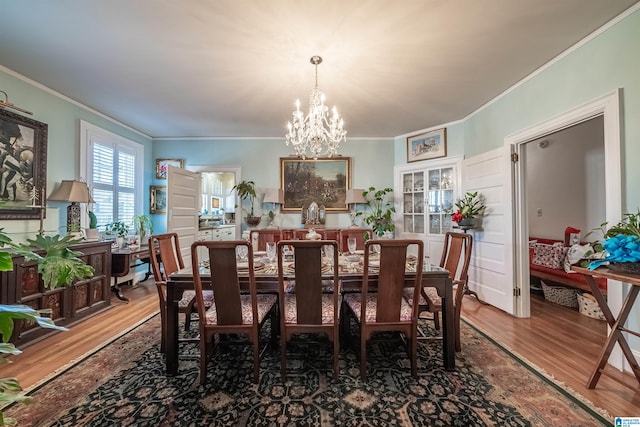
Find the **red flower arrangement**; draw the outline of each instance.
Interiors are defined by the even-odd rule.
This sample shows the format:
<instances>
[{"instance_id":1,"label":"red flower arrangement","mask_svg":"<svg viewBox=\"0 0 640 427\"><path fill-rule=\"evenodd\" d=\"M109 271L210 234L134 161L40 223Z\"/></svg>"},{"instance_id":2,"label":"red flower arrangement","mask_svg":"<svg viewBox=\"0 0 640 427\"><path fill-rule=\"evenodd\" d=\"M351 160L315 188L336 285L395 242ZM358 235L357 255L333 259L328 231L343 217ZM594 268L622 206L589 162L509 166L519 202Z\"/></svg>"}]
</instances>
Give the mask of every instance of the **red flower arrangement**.
<instances>
[{"instance_id":1,"label":"red flower arrangement","mask_svg":"<svg viewBox=\"0 0 640 427\"><path fill-rule=\"evenodd\" d=\"M460 223L464 217L461 212L459 208L452 216L451 218L453 222Z\"/></svg>"}]
</instances>

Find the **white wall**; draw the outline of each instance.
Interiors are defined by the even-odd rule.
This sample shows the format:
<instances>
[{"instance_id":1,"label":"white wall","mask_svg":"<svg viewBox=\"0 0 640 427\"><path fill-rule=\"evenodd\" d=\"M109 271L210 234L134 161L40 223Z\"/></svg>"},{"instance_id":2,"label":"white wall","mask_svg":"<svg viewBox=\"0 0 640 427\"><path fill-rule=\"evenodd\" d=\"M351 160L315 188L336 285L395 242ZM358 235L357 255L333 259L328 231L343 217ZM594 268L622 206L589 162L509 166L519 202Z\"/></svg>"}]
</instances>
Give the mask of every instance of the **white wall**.
<instances>
[{"instance_id":1,"label":"white wall","mask_svg":"<svg viewBox=\"0 0 640 427\"><path fill-rule=\"evenodd\" d=\"M604 197L605 192L604 177L604 133L602 116L533 141L526 144L524 153L529 231L530 236L563 240L565 228L569 226L580 229L583 238L592 230L599 227L605 220ZM596 240L602 237L594 233L586 239ZM538 215L538 210L542 210L542 216Z\"/></svg>"}]
</instances>

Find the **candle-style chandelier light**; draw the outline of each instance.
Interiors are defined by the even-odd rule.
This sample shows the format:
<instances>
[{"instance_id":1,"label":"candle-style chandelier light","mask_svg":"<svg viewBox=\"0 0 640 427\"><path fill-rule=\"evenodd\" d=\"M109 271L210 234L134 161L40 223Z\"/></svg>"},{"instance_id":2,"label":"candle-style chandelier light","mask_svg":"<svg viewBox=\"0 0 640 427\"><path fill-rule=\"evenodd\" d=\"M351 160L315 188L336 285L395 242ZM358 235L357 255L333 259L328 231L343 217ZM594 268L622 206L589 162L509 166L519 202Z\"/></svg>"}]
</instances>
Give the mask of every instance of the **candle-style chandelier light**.
<instances>
[{"instance_id":1,"label":"candle-style chandelier light","mask_svg":"<svg viewBox=\"0 0 640 427\"><path fill-rule=\"evenodd\" d=\"M336 107L333 107L331 117L328 116L328 107L324 105L325 95L318 88L318 66L322 61L321 56L312 56L310 61L315 67L315 86L310 93L309 104L309 112L306 118L300 110L300 102L296 99L296 109L293 113L293 123L288 121L288 132L285 137L287 146L292 144L298 156L303 158L310 157L316 159L320 156L335 156L341 142L346 140L347 132L344 128L344 122L338 113Z\"/></svg>"}]
</instances>

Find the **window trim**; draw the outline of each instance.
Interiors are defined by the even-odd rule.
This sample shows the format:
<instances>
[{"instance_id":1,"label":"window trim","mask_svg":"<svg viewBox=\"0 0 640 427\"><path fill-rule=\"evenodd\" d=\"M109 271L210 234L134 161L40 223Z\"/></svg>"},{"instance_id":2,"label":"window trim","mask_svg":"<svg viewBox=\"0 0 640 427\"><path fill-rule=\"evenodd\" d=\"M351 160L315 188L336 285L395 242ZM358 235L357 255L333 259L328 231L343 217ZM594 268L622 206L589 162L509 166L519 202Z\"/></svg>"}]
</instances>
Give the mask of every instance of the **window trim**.
<instances>
[{"instance_id":1,"label":"window trim","mask_svg":"<svg viewBox=\"0 0 640 427\"><path fill-rule=\"evenodd\" d=\"M107 130L82 120L80 120L80 173L81 179L85 179L91 189L93 181L90 171L90 167L92 160L92 156L91 144L94 142L104 142L118 146L123 146L135 153L135 171L134 178L135 182L134 201L134 212L139 213L143 211L143 205L144 183L143 179L144 167L144 145L126 138ZM84 228L88 226L87 204L81 204L81 226Z\"/></svg>"}]
</instances>

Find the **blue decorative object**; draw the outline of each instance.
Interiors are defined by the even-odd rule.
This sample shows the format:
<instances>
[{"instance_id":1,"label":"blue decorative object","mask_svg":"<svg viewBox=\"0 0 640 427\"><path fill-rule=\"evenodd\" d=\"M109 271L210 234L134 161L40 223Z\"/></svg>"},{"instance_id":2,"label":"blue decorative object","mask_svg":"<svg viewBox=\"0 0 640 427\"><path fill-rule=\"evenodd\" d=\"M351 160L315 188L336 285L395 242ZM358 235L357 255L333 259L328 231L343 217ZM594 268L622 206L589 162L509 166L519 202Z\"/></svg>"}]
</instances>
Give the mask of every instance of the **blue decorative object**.
<instances>
[{"instance_id":1,"label":"blue decorative object","mask_svg":"<svg viewBox=\"0 0 640 427\"><path fill-rule=\"evenodd\" d=\"M593 270L606 262L628 262L632 263L640 261L640 238L637 236L627 236L619 233L617 236L607 239L602 242L602 245L607 254L605 258L589 263L589 269Z\"/></svg>"}]
</instances>

